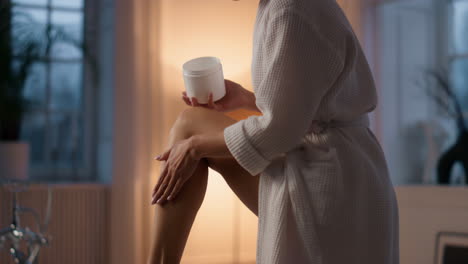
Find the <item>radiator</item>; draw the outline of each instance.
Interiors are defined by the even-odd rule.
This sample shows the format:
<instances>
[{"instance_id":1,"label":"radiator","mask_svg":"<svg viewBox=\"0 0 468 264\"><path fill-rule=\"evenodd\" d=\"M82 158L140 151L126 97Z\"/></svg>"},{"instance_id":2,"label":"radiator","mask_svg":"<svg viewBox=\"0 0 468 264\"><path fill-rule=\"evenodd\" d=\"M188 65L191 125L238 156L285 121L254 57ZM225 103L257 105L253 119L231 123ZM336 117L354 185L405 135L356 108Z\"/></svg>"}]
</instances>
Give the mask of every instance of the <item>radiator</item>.
<instances>
[{"instance_id":1,"label":"radiator","mask_svg":"<svg viewBox=\"0 0 468 264\"><path fill-rule=\"evenodd\" d=\"M105 185L83 184L72 184L68 185L52 185L52 211L48 232L50 240L48 246L43 247L39 255L39 264L104 264L108 262L109 250L108 236L109 232L109 211L110 187ZM21 206L32 208L38 211L40 218L44 219L47 200L47 185L35 185L28 188L28 190L19 194L19 202ZM12 193L0 186L0 229L8 226L11 221L11 209ZM6 248L0 250L0 264L14 264ZM21 221L22 226L32 226L34 231L38 229L33 225L32 217L27 214L22 214Z\"/></svg>"}]
</instances>

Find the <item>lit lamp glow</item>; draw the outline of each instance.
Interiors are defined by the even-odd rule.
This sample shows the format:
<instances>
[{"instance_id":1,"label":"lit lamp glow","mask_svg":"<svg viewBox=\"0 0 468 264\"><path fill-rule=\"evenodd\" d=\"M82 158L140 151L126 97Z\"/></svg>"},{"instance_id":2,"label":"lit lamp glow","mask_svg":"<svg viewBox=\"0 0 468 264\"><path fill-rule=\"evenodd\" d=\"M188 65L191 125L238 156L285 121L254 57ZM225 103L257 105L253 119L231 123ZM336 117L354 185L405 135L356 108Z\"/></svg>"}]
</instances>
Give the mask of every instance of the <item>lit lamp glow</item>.
<instances>
[{"instance_id":1,"label":"lit lamp glow","mask_svg":"<svg viewBox=\"0 0 468 264\"><path fill-rule=\"evenodd\" d=\"M251 61L253 29L258 1L182 0L159 0L158 28L159 34L152 42L159 44L153 49L158 56L159 71L154 73L159 76L164 102L163 110L164 118L168 118L164 125L170 126L185 105L180 98L181 93L184 89L182 66L188 60L199 57L210 56L218 57L221 61L225 78L239 83L245 87L251 90L250 65ZM187 244L182 262L189 263L255 262L257 218L239 202L225 182L221 175L210 169L208 186L206 196L193 227ZM159 171L154 171L154 179L158 178Z\"/></svg>"}]
</instances>

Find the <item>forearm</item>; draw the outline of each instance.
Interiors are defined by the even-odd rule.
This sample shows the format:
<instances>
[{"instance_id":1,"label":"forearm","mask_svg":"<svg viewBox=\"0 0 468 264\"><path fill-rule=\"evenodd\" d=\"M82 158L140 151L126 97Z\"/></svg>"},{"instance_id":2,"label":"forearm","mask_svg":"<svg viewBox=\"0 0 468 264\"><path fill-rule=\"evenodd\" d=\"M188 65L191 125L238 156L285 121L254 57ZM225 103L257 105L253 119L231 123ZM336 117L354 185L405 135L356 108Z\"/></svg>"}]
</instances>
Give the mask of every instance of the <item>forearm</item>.
<instances>
[{"instance_id":1,"label":"forearm","mask_svg":"<svg viewBox=\"0 0 468 264\"><path fill-rule=\"evenodd\" d=\"M224 135L223 131L212 134L199 134L191 137L193 155L198 159L205 158L226 158L233 157L226 144L224 139Z\"/></svg>"}]
</instances>

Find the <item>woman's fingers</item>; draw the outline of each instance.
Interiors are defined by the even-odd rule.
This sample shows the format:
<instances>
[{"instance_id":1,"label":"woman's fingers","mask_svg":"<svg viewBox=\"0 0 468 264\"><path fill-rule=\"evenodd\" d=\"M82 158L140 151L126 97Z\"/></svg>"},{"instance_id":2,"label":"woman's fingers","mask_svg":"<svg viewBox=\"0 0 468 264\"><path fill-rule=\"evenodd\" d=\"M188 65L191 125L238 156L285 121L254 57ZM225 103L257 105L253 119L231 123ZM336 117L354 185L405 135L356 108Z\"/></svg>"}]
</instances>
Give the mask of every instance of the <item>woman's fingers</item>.
<instances>
[{"instance_id":1,"label":"woman's fingers","mask_svg":"<svg viewBox=\"0 0 468 264\"><path fill-rule=\"evenodd\" d=\"M201 105L199 104L197 99L194 97L190 98L192 99L192 102L193 106L197 107Z\"/></svg>"},{"instance_id":2,"label":"woman's fingers","mask_svg":"<svg viewBox=\"0 0 468 264\"><path fill-rule=\"evenodd\" d=\"M158 181L158 182L153 190L152 197L152 204L154 204L158 199L158 198L165 188L165 184L167 185L168 164L167 161L172 150L172 148L169 149L165 151L160 155L155 158L156 159L160 161L166 161L164 165L164 168L162 172Z\"/></svg>"},{"instance_id":3,"label":"woman's fingers","mask_svg":"<svg viewBox=\"0 0 468 264\"><path fill-rule=\"evenodd\" d=\"M158 183L153 192L152 199L152 204L156 203L164 192L167 187L169 179L168 175L169 173L169 167L166 163L166 165L161 174L160 179Z\"/></svg>"},{"instance_id":4,"label":"woman's fingers","mask_svg":"<svg viewBox=\"0 0 468 264\"><path fill-rule=\"evenodd\" d=\"M161 186L163 182L165 179L165 177L167 169L167 164L165 164L165 166L161 173L157 183L154 188L152 193L152 197L154 198L157 192Z\"/></svg>"},{"instance_id":5,"label":"woman's fingers","mask_svg":"<svg viewBox=\"0 0 468 264\"><path fill-rule=\"evenodd\" d=\"M213 93L210 93L208 103L208 107L211 109L216 109L216 106L213 101Z\"/></svg>"},{"instance_id":6,"label":"woman's fingers","mask_svg":"<svg viewBox=\"0 0 468 264\"><path fill-rule=\"evenodd\" d=\"M170 179L167 186L164 191L160 198L157 201L157 203L161 204L167 201L167 200L171 200L169 198L169 196L172 192L176 183L176 178L174 175L170 175L169 177Z\"/></svg>"},{"instance_id":7,"label":"woman's fingers","mask_svg":"<svg viewBox=\"0 0 468 264\"><path fill-rule=\"evenodd\" d=\"M164 151L163 154L159 155L156 157L155 158L156 160L163 161L168 159L171 151L171 149Z\"/></svg>"},{"instance_id":8,"label":"woman's fingers","mask_svg":"<svg viewBox=\"0 0 468 264\"><path fill-rule=\"evenodd\" d=\"M174 187L171 193L168 198L168 200L171 200L175 199L184 183L182 179L178 179L176 182Z\"/></svg>"},{"instance_id":9,"label":"woman's fingers","mask_svg":"<svg viewBox=\"0 0 468 264\"><path fill-rule=\"evenodd\" d=\"M184 97L184 95L182 98L185 103L190 106L192 106L192 104L189 98L188 97Z\"/></svg>"},{"instance_id":10,"label":"woman's fingers","mask_svg":"<svg viewBox=\"0 0 468 264\"><path fill-rule=\"evenodd\" d=\"M189 98L184 91L183 94L183 99L186 103L187 104L196 107L203 107L211 109L217 109L217 105L214 103L213 98L213 93L210 93L209 97L208 101L209 100L207 104L200 104L197 99L198 98L194 97Z\"/></svg>"},{"instance_id":11,"label":"woman's fingers","mask_svg":"<svg viewBox=\"0 0 468 264\"><path fill-rule=\"evenodd\" d=\"M159 182L158 183L157 187L155 187L154 191L153 189L152 200L156 200L157 197L160 197L161 192L162 194L162 189L164 189L167 184L167 177L163 176L161 176L161 178Z\"/></svg>"},{"instance_id":12,"label":"woman's fingers","mask_svg":"<svg viewBox=\"0 0 468 264\"><path fill-rule=\"evenodd\" d=\"M160 201L161 195L165 192L168 185L169 178L167 175L162 181L157 190L155 194L152 199L152 204L154 204L159 201Z\"/></svg>"},{"instance_id":13,"label":"woman's fingers","mask_svg":"<svg viewBox=\"0 0 468 264\"><path fill-rule=\"evenodd\" d=\"M182 91L182 98L185 103L190 106L192 106L192 103L190 99L187 95L186 91Z\"/></svg>"}]
</instances>

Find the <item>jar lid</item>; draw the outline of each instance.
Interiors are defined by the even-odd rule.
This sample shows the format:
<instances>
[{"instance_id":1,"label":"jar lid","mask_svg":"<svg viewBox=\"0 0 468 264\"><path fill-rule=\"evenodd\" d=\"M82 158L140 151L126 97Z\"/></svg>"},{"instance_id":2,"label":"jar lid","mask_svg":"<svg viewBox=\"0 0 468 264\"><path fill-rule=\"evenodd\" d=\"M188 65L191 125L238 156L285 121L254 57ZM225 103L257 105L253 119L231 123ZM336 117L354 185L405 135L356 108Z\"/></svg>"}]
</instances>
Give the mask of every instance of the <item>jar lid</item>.
<instances>
[{"instance_id":1,"label":"jar lid","mask_svg":"<svg viewBox=\"0 0 468 264\"><path fill-rule=\"evenodd\" d=\"M212 73L218 71L221 67L221 63L219 58L215 57L201 57L190 60L183 64L183 68L184 74L193 75L202 75Z\"/></svg>"}]
</instances>

